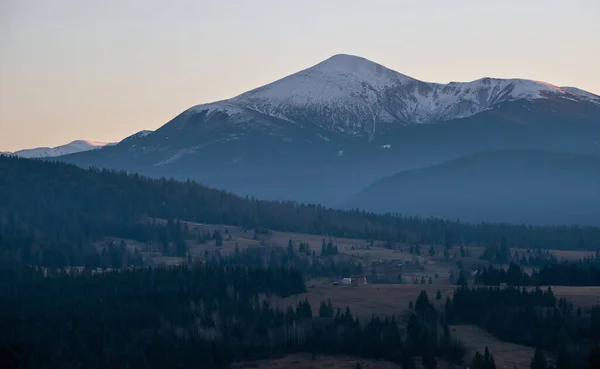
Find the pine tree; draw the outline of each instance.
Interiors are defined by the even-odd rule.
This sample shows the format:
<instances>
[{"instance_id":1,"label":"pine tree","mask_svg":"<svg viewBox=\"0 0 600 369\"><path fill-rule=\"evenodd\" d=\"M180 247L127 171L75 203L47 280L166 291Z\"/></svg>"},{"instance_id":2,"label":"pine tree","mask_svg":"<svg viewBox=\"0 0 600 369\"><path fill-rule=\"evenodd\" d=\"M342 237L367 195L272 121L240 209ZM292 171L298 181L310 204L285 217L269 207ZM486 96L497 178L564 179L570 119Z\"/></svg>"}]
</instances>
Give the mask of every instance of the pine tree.
<instances>
[{"instance_id":1,"label":"pine tree","mask_svg":"<svg viewBox=\"0 0 600 369\"><path fill-rule=\"evenodd\" d=\"M495 361L493 355L490 355L490 359L488 363L486 365L486 369L496 369L496 366Z\"/></svg>"},{"instance_id":2,"label":"pine tree","mask_svg":"<svg viewBox=\"0 0 600 369\"><path fill-rule=\"evenodd\" d=\"M483 369L485 368L485 364L484 357L478 352L476 352L472 360L470 369Z\"/></svg>"},{"instance_id":3,"label":"pine tree","mask_svg":"<svg viewBox=\"0 0 600 369\"><path fill-rule=\"evenodd\" d=\"M444 316L445 314L446 321L450 324L454 323L453 305L452 301L450 297L451 296L447 296L445 303Z\"/></svg>"},{"instance_id":4,"label":"pine tree","mask_svg":"<svg viewBox=\"0 0 600 369\"><path fill-rule=\"evenodd\" d=\"M436 300L441 300L442 297L441 292L438 288L436 295Z\"/></svg>"},{"instance_id":5,"label":"pine tree","mask_svg":"<svg viewBox=\"0 0 600 369\"><path fill-rule=\"evenodd\" d=\"M457 279L456 285L461 286L466 286L467 284L466 278L464 273L461 269L459 276L458 281Z\"/></svg>"},{"instance_id":6,"label":"pine tree","mask_svg":"<svg viewBox=\"0 0 600 369\"><path fill-rule=\"evenodd\" d=\"M215 230L212 237L215 241L215 245L218 247L224 246L223 245L223 238L221 232L217 230Z\"/></svg>"},{"instance_id":7,"label":"pine tree","mask_svg":"<svg viewBox=\"0 0 600 369\"><path fill-rule=\"evenodd\" d=\"M546 359L544 354L541 348L537 347L535 351L534 356L531 361L530 368L533 369L548 369L548 367Z\"/></svg>"},{"instance_id":8,"label":"pine tree","mask_svg":"<svg viewBox=\"0 0 600 369\"><path fill-rule=\"evenodd\" d=\"M589 355L588 359L589 367L592 368L599 368L600 366L600 345L599 347L597 343L592 349Z\"/></svg>"},{"instance_id":9,"label":"pine tree","mask_svg":"<svg viewBox=\"0 0 600 369\"><path fill-rule=\"evenodd\" d=\"M433 351L431 348L426 348L425 351L422 356L422 364L424 368L429 369L437 369L437 360Z\"/></svg>"},{"instance_id":10,"label":"pine tree","mask_svg":"<svg viewBox=\"0 0 600 369\"><path fill-rule=\"evenodd\" d=\"M413 350L409 345L405 345L404 349L402 351L401 360L401 364L403 369L413 369L415 368L415 364L414 362L415 358L415 354Z\"/></svg>"},{"instance_id":11,"label":"pine tree","mask_svg":"<svg viewBox=\"0 0 600 369\"><path fill-rule=\"evenodd\" d=\"M558 369L569 369L570 367L570 359L568 354L567 349L564 345L561 345L556 360L556 364L555 368Z\"/></svg>"}]
</instances>

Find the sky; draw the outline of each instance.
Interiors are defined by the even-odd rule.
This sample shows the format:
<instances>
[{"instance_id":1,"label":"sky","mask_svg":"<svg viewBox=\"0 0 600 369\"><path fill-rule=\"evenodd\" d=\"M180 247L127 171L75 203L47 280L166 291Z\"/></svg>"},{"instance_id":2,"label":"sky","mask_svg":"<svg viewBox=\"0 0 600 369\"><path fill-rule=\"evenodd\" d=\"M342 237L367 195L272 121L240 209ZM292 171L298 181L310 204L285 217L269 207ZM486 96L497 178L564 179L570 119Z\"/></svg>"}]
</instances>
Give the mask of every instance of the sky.
<instances>
[{"instance_id":1,"label":"sky","mask_svg":"<svg viewBox=\"0 0 600 369\"><path fill-rule=\"evenodd\" d=\"M142 129L156 129L190 106L228 98L311 66L333 55L341 53L358 55L420 80L436 82L469 81L484 77L525 78L544 81L561 86L575 86L600 95L600 0L476 0L449 1L445 0L251 0L176 0L172 1L152 0L0 0L0 151L65 144L73 140L117 141Z\"/></svg>"}]
</instances>

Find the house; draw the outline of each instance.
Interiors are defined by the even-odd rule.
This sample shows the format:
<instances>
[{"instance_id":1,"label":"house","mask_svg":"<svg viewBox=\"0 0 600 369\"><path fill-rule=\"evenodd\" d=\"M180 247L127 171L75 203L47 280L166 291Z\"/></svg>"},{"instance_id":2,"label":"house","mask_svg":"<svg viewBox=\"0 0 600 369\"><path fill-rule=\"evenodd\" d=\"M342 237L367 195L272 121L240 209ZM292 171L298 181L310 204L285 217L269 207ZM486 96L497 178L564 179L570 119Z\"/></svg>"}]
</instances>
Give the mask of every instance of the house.
<instances>
[{"instance_id":1,"label":"house","mask_svg":"<svg viewBox=\"0 0 600 369\"><path fill-rule=\"evenodd\" d=\"M356 285L367 284L367 280L365 275L352 275L351 279L351 283L352 285Z\"/></svg>"}]
</instances>

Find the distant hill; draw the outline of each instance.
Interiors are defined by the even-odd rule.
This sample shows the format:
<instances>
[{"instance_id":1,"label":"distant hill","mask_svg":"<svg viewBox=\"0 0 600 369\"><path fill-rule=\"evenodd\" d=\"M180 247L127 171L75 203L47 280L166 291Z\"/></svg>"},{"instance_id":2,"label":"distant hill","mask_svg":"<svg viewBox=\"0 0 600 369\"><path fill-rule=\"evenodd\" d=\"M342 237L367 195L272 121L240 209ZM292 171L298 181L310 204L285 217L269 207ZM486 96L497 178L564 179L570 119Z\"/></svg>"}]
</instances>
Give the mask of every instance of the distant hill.
<instances>
[{"instance_id":1,"label":"distant hill","mask_svg":"<svg viewBox=\"0 0 600 369\"><path fill-rule=\"evenodd\" d=\"M44 147L20 150L10 154L20 157L27 158L45 158L54 157L99 149L103 147L115 145L117 143L111 143L94 141L84 140L76 140L64 145L57 146L52 148L48 147Z\"/></svg>"},{"instance_id":2,"label":"distant hill","mask_svg":"<svg viewBox=\"0 0 600 369\"><path fill-rule=\"evenodd\" d=\"M349 200L345 206L349 208L359 208L377 212L398 212L409 215L430 216L476 222L481 221L544 224L600 224L600 159L593 157L542 151L490 151L469 155L437 165L421 169L402 172L374 183Z\"/></svg>"}]
</instances>

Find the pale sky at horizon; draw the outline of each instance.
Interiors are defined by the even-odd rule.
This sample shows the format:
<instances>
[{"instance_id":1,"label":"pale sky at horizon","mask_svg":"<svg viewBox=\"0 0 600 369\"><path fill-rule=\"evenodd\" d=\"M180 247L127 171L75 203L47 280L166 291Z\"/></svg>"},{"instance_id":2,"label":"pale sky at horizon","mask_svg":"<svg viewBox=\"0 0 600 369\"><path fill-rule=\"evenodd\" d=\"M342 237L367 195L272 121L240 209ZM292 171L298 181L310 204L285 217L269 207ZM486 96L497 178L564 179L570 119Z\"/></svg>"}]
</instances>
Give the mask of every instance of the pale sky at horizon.
<instances>
[{"instance_id":1,"label":"pale sky at horizon","mask_svg":"<svg viewBox=\"0 0 600 369\"><path fill-rule=\"evenodd\" d=\"M252 1L154 0L0 0L0 151L13 151L24 148L61 145L77 139L116 141L142 129L156 129L190 106L231 97L311 66L337 53L358 55L420 80L436 82L469 81L484 77L525 78L548 82L560 86L575 86L600 95L600 1L596 0L497 0L475 1L419 0L412 1L390 0L256 0Z\"/></svg>"}]
</instances>

